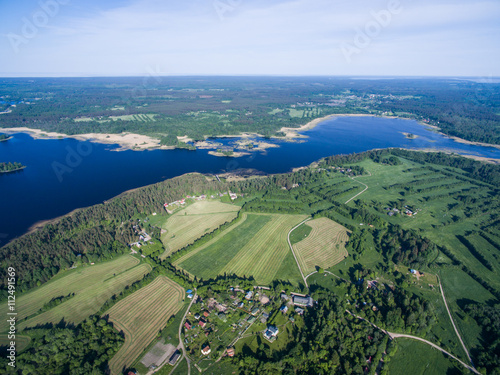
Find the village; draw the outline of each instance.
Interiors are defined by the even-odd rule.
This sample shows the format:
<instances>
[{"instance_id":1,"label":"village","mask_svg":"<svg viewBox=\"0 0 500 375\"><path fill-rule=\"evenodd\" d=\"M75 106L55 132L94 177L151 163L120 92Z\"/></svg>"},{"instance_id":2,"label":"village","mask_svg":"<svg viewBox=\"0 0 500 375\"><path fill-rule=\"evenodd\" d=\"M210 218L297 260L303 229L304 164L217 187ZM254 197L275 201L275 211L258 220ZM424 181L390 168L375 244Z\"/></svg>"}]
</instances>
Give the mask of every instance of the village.
<instances>
[{"instance_id":1,"label":"village","mask_svg":"<svg viewBox=\"0 0 500 375\"><path fill-rule=\"evenodd\" d=\"M187 297L194 300L183 324L183 335L182 339L189 357L193 360L196 367L204 370L224 357L234 357L238 352L237 342L241 339L259 336L271 345L277 340L283 327L288 324L293 324L305 314L307 310L315 305L311 297L293 293L287 294L283 291L276 298L270 295L275 293L266 287L256 287L252 290L243 290L232 286L228 291L219 293L218 296L204 297L194 295L192 290L187 290Z\"/></svg>"}]
</instances>

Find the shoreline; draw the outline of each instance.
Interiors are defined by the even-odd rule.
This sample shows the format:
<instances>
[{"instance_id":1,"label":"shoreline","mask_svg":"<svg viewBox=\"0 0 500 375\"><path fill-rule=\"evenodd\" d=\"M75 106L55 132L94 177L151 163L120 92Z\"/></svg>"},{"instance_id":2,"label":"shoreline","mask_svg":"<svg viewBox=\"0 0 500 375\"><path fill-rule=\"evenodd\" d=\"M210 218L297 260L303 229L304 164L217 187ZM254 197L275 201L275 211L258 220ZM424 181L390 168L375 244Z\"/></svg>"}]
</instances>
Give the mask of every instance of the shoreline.
<instances>
[{"instance_id":1,"label":"shoreline","mask_svg":"<svg viewBox=\"0 0 500 375\"><path fill-rule=\"evenodd\" d=\"M91 133L70 135L54 132L47 132L40 129L34 129L26 127L20 127L16 128L0 128L1 131L9 134L18 133L25 133L36 139L61 139L70 138L82 141L87 141L104 144L117 144L121 147L112 151L135 150L139 150L141 151L155 149L162 149L167 150L176 148L173 146L160 145L160 140L149 136L125 132L125 133L110 134L104 133ZM184 139L186 137L180 137Z\"/></svg>"},{"instance_id":2,"label":"shoreline","mask_svg":"<svg viewBox=\"0 0 500 375\"><path fill-rule=\"evenodd\" d=\"M18 169L6 171L0 171L0 174L4 174L16 172L23 170L28 166L24 166L19 168Z\"/></svg>"},{"instance_id":3,"label":"shoreline","mask_svg":"<svg viewBox=\"0 0 500 375\"><path fill-rule=\"evenodd\" d=\"M131 150L135 151L156 150L172 150L178 148L175 146L160 145L160 139L150 136L127 132L114 134L106 133L92 133L69 135L61 133L44 131L40 129L34 129L26 127L19 127L17 128L0 128L0 131L10 134L15 133L26 133L36 139L58 139L71 138L82 141L87 141L105 144L116 144L120 147L114 151L118 151ZM394 116L370 114L332 114L314 119L303 125L297 128L283 127L278 130L286 134L283 136L271 136L270 138L284 141L297 142L301 138L303 142L309 136L298 133L300 132L313 129L321 123L332 118L343 117L376 117L393 119L412 120L425 127L434 130L439 134L454 141L459 143L500 149L500 145L471 141L466 140L455 136L451 136L441 132L438 126L428 124L418 120ZM210 145L202 146L201 144L210 143L209 139L226 138L238 138L242 143L247 138L255 137L266 138L259 133L247 132L243 132L238 135L228 135L204 136L204 141L199 141L194 143L200 143L201 148L206 149L210 149ZM187 136L177 136L178 140L182 142L188 142L193 140ZM253 151L262 151L267 148L276 146L267 146ZM12 136L4 140L5 141L12 138ZM260 141L262 144L266 141Z\"/></svg>"}]
</instances>

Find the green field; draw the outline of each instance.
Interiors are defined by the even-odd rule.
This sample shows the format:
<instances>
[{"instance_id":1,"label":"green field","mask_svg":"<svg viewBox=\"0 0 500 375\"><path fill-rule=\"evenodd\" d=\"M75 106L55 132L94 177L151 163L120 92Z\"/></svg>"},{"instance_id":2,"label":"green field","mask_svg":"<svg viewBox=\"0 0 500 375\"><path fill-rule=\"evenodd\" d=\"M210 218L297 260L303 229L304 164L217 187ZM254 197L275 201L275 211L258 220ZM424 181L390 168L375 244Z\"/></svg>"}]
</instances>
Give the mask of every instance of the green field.
<instances>
[{"instance_id":1,"label":"green field","mask_svg":"<svg viewBox=\"0 0 500 375\"><path fill-rule=\"evenodd\" d=\"M341 261L348 255L345 246L348 239L347 229L339 224L327 218L320 218L305 222L302 226L307 226L312 229L309 235L304 239L293 246L296 255L303 272L306 275L316 270L316 267L327 269Z\"/></svg>"},{"instance_id":2,"label":"green field","mask_svg":"<svg viewBox=\"0 0 500 375\"><path fill-rule=\"evenodd\" d=\"M68 271L66 275L49 282L16 299L16 307L18 314L18 329L20 330L26 327L50 322L57 323L63 318L68 322L78 323L99 309L106 300L114 294L119 292L126 286L139 279L151 269L150 265L143 264L139 265L140 261L132 256L126 255L114 260L91 266L87 266ZM23 319L37 313L50 300L57 297L66 296L71 293L75 293L74 297L49 310L24 321ZM0 324L0 332L7 332L7 323L3 320ZM7 305L5 302L2 306L2 311L6 311Z\"/></svg>"},{"instance_id":3,"label":"green field","mask_svg":"<svg viewBox=\"0 0 500 375\"><path fill-rule=\"evenodd\" d=\"M0 347L10 347L10 342L15 341L16 351L16 353L19 353L23 351L30 344L31 340L31 338L27 336L16 335L15 340L9 339L7 334L0 334Z\"/></svg>"},{"instance_id":4,"label":"green field","mask_svg":"<svg viewBox=\"0 0 500 375\"><path fill-rule=\"evenodd\" d=\"M266 284L277 278L288 279L292 281L297 281L300 277L298 269L293 263L293 257L287 243L287 236L290 229L308 216L302 215L248 214L244 214L240 222L199 248L178 259L175 263L193 275L204 278L214 277L220 274L236 274L242 276L253 276L259 283Z\"/></svg>"},{"instance_id":5,"label":"green field","mask_svg":"<svg viewBox=\"0 0 500 375\"><path fill-rule=\"evenodd\" d=\"M212 231L221 225L235 218L240 207L235 205L227 204L216 201L198 201L194 203L170 216L162 226L162 241L167 251L161 256L163 258L191 243L203 235Z\"/></svg>"},{"instance_id":6,"label":"green field","mask_svg":"<svg viewBox=\"0 0 500 375\"><path fill-rule=\"evenodd\" d=\"M125 342L118 352L114 356L110 362L111 374L121 374L123 369L131 365L134 361L144 350L164 327L171 316L176 314L182 306L183 299L185 294L184 289L169 279L163 276L159 276L152 282L119 302L106 312L110 320L118 330L123 331L125 335Z\"/></svg>"},{"instance_id":7,"label":"green field","mask_svg":"<svg viewBox=\"0 0 500 375\"><path fill-rule=\"evenodd\" d=\"M388 374L393 375L407 374L416 375L440 375L444 374L451 375L464 373L457 366L458 362L448 357L441 352L422 342L404 338L398 338L396 341L397 349L396 353L384 367L388 370Z\"/></svg>"}]
</instances>

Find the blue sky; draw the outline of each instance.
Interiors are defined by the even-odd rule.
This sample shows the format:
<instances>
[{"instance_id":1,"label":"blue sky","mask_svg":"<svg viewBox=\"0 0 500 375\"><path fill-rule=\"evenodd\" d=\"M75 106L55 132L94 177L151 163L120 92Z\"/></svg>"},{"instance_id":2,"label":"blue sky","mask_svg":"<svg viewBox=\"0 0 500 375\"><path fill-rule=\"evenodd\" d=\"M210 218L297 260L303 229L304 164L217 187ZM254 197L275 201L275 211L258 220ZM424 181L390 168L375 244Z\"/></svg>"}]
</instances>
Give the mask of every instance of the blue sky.
<instances>
[{"instance_id":1,"label":"blue sky","mask_svg":"<svg viewBox=\"0 0 500 375\"><path fill-rule=\"evenodd\" d=\"M0 76L120 76L137 75L358 75L443 76L500 76L500 0L384 0L175 0L84 1L80 0L22 0L14 2L0 1Z\"/></svg>"}]
</instances>

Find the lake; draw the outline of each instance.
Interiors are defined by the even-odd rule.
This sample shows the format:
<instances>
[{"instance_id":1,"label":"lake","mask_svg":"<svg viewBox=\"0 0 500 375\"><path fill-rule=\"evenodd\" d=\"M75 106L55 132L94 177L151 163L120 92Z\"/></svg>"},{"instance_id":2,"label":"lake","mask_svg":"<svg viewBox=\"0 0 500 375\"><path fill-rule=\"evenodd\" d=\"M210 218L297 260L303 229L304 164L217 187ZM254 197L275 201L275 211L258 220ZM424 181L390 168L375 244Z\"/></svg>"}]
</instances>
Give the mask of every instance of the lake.
<instances>
[{"instance_id":1,"label":"lake","mask_svg":"<svg viewBox=\"0 0 500 375\"><path fill-rule=\"evenodd\" d=\"M295 143L276 140L265 141L278 144L280 148L272 148L240 158L223 158L209 155L207 150L190 151L186 150L116 151L120 146L80 141L68 138L62 139L34 139L27 134L17 133L8 142L0 142L0 162L20 162L28 167L21 172L0 174L0 246L24 233L35 223L63 215L75 209L100 203L127 190L147 185L189 172L216 173L242 168L252 168L267 173L285 173L295 167L304 166L323 157L338 154L355 153L377 148L398 147L421 149L433 149L500 159L500 149L459 143L432 131L412 120L371 117L340 117L326 120L313 129L301 132L309 138L305 142ZM235 143L231 137L213 140L226 145ZM416 134L418 138L409 140L401 132Z\"/></svg>"}]
</instances>

